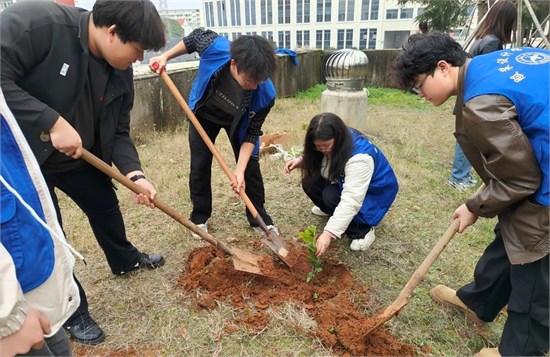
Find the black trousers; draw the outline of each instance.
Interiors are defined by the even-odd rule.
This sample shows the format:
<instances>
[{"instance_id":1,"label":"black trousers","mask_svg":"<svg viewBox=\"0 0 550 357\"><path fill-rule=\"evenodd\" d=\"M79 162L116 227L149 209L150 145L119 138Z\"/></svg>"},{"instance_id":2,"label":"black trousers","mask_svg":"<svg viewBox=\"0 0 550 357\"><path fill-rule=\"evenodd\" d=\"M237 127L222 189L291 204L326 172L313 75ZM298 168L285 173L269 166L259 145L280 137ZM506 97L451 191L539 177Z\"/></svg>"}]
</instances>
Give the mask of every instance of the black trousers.
<instances>
[{"instance_id":1,"label":"black trousers","mask_svg":"<svg viewBox=\"0 0 550 357\"><path fill-rule=\"evenodd\" d=\"M324 212L332 216L341 199L341 192L338 184L332 184L321 176L310 185L301 184L307 196L312 200L314 204ZM345 232L346 236L351 239L363 239L366 234L373 228L370 225L352 220Z\"/></svg>"},{"instance_id":2,"label":"black trousers","mask_svg":"<svg viewBox=\"0 0 550 357\"><path fill-rule=\"evenodd\" d=\"M495 228L495 239L486 249L477 264L474 273L474 281L458 290L456 295L485 322L493 321L502 308L508 303L508 317L504 327L499 347L500 354L504 356L517 356L544 355L549 348L549 255L532 263L520 265L512 265L506 253L500 229L498 223Z\"/></svg>"},{"instance_id":3,"label":"black trousers","mask_svg":"<svg viewBox=\"0 0 550 357\"><path fill-rule=\"evenodd\" d=\"M190 195L193 207L190 219L193 223L198 224L204 223L211 217L212 210L211 170L213 155L193 125L189 125L189 140L191 160L190 165L190 174L189 181ZM265 201L265 191L258 157L252 155L245 170L245 192L250 199L260 216L267 225L273 225L272 219L266 211L264 207ZM210 139L214 143L221 129L224 129L229 136L230 126L223 126L204 120L199 121ZM240 149L240 145L230 139L235 159L237 161ZM258 224L247 208L246 210L247 220L251 226L258 226Z\"/></svg>"},{"instance_id":4,"label":"black trousers","mask_svg":"<svg viewBox=\"0 0 550 357\"><path fill-rule=\"evenodd\" d=\"M57 215L60 225L63 226L62 218L57 196L54 188L60 189L78 205L86 215L96 238L106 257L111 270L115 274L125 271L130 271L140 259L140 252L127 240L124 224L117 197L110 179L100 171L87 164L85 164L77 168L66 172L44 174ZM69 325L78 319L89 315L86 295L77 279L81 300L79 308L69 319L65 325Z\"/></svg>"}]
</instances>

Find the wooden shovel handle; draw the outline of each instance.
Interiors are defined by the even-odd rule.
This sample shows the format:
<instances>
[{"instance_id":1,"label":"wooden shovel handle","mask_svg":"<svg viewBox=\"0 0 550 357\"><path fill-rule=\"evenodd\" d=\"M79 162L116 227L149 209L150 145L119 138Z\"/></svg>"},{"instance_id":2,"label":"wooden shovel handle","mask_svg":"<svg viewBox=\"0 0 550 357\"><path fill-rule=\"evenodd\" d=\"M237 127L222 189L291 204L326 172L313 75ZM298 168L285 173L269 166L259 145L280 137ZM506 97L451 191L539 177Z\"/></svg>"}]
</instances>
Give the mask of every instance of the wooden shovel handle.
<instances>
[{"instance_id":1,"label":"wooden shovel handle","mask_svg":"<svg viewBox=\"0 0 550 357\"><path fill-rule=\"evenodd\" d=\"M163 69L160 74L160 75L180 105L191 122L218 162L229 179L234 182L236 180L235 176L209 137L196 117L179 91L171 79L167 72ZM268 232L267 227L254 205L244 190L240 190L239 195L264 232Z\"/></svg>"},{"instance_id":2,"label":"wooden shovel handle","mask_svg":"<svg viewBox=\"0 0 550 357\"><path fill-rule=\"evenodd\" d=\"M203 239L230 255L234 255L226 245L195 225L181 214L160 200L157 194L154 200L151 200L155 206L190 230L197 234ZM110 177L123 185L132 191L138 194L143 194L150 199L149 192L129 179L111 166L107 164L85 149L83 147L83 152L81 158Z\"/></svg>"},{"instance_id":3,"label":"wooden shovel handle","mask_svg":"<svg viewBox=\"0 0 550 357\"><path fill-rule=\"evenodd\" d=\"M411 277L402 290L398 297L386 310L391 315L398 312L401 308L408 304L414 290L422 280L430 268L453 237L458 230L460 222L460 219L455 219L447 229L425 259L412 275Z\"/></svg>"}]
</instances>

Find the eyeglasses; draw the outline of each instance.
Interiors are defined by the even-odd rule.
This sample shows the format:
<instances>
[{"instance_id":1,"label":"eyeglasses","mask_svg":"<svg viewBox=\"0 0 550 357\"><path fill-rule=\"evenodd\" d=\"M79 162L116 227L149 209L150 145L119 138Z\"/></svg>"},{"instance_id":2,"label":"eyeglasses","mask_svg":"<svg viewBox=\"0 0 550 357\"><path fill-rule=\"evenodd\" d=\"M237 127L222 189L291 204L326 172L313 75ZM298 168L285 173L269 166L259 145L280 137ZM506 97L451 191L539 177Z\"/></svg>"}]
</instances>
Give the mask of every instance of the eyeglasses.
<instances>
[{"instance_id":1,"label":"eyeglasses","mask_svg":"<svg viewBox=\"0 0 550 357\"><path fill-rule=\"evenodd\" d=\"M425 82L428 77L433 75L434 71L430 71L432 72L426 73L426 76L416 85L412 88L412 91L416 93L416 94L420 94L421 93L421 89Z\"/></svg>"},{"instance_id":2,"label":"eyeglasses","mask_svg":"<svg viewBox=\"0 0 550 357\"><path fill-rule=\"evenodd\" d=\"M332 150L334 143L334 139L331 139L327 144L321 145L315 145L314 148L315 151L324 152L329 152Z\"/></svg>"}]
</instances>

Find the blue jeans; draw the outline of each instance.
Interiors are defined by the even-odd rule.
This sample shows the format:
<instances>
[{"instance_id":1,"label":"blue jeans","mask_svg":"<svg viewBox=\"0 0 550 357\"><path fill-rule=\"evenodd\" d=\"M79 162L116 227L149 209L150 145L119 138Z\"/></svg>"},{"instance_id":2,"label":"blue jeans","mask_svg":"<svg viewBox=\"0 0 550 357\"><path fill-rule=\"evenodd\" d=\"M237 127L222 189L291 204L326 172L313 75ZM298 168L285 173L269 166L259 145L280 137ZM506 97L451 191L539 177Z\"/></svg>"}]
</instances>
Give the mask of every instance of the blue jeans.
<instances>
[{"instance_id":1,"label":"blue jeans","mask_svg":"<svg viewBox=\"0 0 550 357\"><path fill-rule=\"evenodd\" d=\"M458 142L455 142L455 151L453 163L450 180L461 183L467 182L471 176L470 171L472 166L466 157Z\"/></svg>"}]
</instances>

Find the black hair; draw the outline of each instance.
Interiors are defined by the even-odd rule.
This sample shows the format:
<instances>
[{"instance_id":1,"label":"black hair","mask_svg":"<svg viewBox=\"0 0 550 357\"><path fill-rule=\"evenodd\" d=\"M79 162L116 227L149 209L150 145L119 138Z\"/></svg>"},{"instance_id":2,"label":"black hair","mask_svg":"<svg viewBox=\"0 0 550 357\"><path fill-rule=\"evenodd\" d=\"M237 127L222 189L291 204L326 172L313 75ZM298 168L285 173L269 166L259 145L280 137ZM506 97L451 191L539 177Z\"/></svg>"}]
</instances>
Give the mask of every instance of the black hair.
<instances>
[{"instance_id":1,"label":"black hair","mask_svg":"<svg viewBox=\"0 0 550 357\"><path fill-rule=\"evenodd\" d=\"M418 28L422 34L426 34L428 31L428 22L426 21L420 21L419 24Z\"/></svg>"},{"instance_id":2,"label":"black hair","mask_svg":"<svg viewBox=\"0 0 550 357\"><path fill-rule=\"evenodd\" d=\"M266 38L256 35L244 35L239 37L231 43L230 53L232 58L235 62L237 69L239 73L244 73L252 79L258 81L263 81L272 75L276 68L276 62L274 49L270 43Z\"/></svg>"},{"instance_id":3,"label":"black hair","mask_svg":"<svg viewBox=\"0 0 550 357\"><path fill-rule=\"evenodd\" d=\"M120 39L123 43L130 42L137 42L142 46L144 50L159 50L164 47L166 42L164 25L154 5L148 0L97 0L94 5L92 11L93 21L96 28L116 26L115 30Z\"/></svg>"},{"instance_id":4,"label":"black hair","mask_svg":"<svg viewBox=\"0 0 550 357\"><path fill-rule=\"evenodd\" d=\"M493 34L504 43L510 43L513 26L517 18L517 10L515 5L511 1L505 0L500 0L489 9L487 16L475 38L477 39L482 38L489 34Z\"/></svg>"},{"instance_id":5,"label":"black hair","mask_svg":"<svg viewBox=\"0 0 550 357\"><path fill-rule=\"evenodd\" d=\"M329 140L334 139L334 143L332 147L330 164L328 172L328 177L329 181L336 181L344 172L345 166L351 155L353 144L351 135L348 128L339 116L333 113L326 112L315 115L310 122L306 132L304 144L303 159L301 167L302 177L302 184L306 186L310 185L319 178L323 156L323 153L315 150L314 140Z\"/></svg>"},{"instance_id":6,"label":"black hair","mask_svg":"<svg viewBox=\"0 0 550 357\"><path fill-rule=\"evenodd\" d=\"M459 67L464 64L468 55L460 45L448 35L443 33L434 31L427 34L413 34L403 46L403 50L395 59L392 66L393 74L393 78L396 86L405 90L413 89L418 75L423 74L430 74L434 72L439 61L443 60L454 66Z\"/></svg>"}]
</instances>

